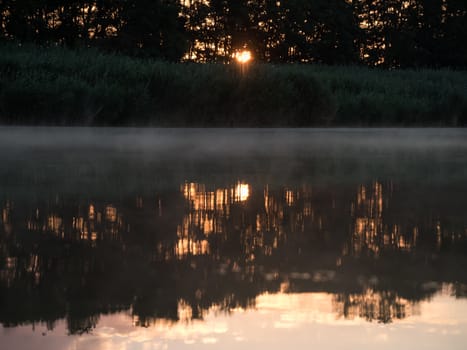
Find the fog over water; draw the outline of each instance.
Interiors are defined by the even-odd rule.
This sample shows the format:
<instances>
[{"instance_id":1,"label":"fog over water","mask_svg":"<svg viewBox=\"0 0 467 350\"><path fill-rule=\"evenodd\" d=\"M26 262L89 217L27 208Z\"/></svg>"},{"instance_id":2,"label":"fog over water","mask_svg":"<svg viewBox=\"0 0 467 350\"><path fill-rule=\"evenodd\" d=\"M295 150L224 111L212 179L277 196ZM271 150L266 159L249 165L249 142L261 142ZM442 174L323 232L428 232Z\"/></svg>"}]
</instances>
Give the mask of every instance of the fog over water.
<instances>
[{"instance_id":1,"label":"fog over water","mask_svg":"<svg viewBox=\"0 0 467 350\"><path fill-rule=\"evenodd\" d=\"M158 152L183 152L192 156L200 152L223 154L249 152L269 154L273 151L280 154L315 149L326 151L349 147L353 150L363 148L370 151L388 148L395 149L448 148L458 148L465 149L467 145L465 129L436 128L409 128L405 129L395 128L380 128L282 129L195 129L109 128L29 127L2 127L0 143L3 147L64 147L68 148L93 147L99 149L134 150ZM168 156L180 156L179 153L169 153Z\"/></svg>"},{"instance_id":2,"label":"fog over water","mask_svg":"<svg viewBox=\"0 0 467 350\"><path fill-rule=\"evenodd\" d=\"M259 180L267 178L271 182L298 182L305 178L320 181L352 181L358 178L374 178L379 176L407 178L420 177L421 182L434 177L441 181L463 180L467 160L467 129L247 129L149 129L127 128L41 128L2 127L0 131L0 159L4 165L0 170L0 175L15 183L20 178L23 184L55 181L58 186L65 181L76 179L80 183L94 183L104 177L120 180L123 187L137 184L132 179L137 179L139 183L163 184L171 181L180 182L192 177L201 177L208 181L215 178Z\"/></svg>"}]
</instances>

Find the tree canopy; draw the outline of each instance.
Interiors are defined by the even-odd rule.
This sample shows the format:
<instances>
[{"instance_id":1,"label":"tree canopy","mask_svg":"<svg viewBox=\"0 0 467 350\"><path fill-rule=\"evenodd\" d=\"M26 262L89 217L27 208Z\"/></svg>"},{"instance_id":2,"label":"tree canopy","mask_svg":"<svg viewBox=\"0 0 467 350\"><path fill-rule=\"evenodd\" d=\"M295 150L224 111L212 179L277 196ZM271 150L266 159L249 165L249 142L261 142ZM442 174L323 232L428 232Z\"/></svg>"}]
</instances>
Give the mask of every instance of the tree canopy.
<instances>
[{"instance_id":1,"label":"tree canopy","mask_svg":"<svg viewBox=\"0 0 467 350\"><path fill-rule=\"evenodd\" d=\"M61 0L1 0L0 5L0 40L43 45L61 45L72 48L91 47L137 56L150 57L172 61L229 62L239 50L249 49L257 61L278 63L287 62L316 62L328 64L342 64L359 63L373 66L377 65L389 68L404 67L467 67L467 48L462 42L467 29L467 2L463 0L238 0Z\"/></svg>"}]
</instances>

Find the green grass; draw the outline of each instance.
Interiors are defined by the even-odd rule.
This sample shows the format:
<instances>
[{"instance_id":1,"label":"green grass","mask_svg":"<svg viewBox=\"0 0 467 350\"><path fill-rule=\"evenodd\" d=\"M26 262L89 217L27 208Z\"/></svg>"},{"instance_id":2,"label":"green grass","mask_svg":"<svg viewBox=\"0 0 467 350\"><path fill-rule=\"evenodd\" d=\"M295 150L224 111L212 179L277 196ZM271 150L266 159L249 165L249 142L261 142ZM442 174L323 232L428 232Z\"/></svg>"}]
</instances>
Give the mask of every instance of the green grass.
<instances>
[{"instance_id":1,"label":"green grass","mask_svg":"<svg viewBox=\"0 0 467 350\"><path fill-rule=\"evenodd\" d=\"M58 48L20 47L4 44L0 49L0 124L70 125L197 126L404 126L412 125L439 126L467 126L467 72L447 70L402 70L388 71L355 66L287 65L252 64L243 73L237 65L166 63L105 54L89 49L74 51Z\"/></svg>"}]
</instances>

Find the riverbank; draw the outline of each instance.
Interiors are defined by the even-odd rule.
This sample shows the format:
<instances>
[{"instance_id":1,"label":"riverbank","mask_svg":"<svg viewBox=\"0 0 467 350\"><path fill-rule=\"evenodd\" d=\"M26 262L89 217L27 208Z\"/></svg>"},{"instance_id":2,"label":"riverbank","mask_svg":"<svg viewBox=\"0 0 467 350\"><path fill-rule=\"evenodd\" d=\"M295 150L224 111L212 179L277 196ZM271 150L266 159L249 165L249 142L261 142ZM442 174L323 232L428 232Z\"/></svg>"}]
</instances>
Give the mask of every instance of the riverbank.
<instances>
[{"instance_id":1,"label":"riverbank","mask_svg":"<svg viewBox=\"0 0 467 350\"><path fill-rule=\"evenodd\" d=\"M236 65L167 63L103 54L93 50L72 51L60 48L18 47L4 44L0 49L0 123L26 125L199 126L268 126L272 127L293 126L467 126L467 72L446 70L411 70L389 71L354 66L284 65L251 64L242 68Z\"/></svg>"}]
</instances>

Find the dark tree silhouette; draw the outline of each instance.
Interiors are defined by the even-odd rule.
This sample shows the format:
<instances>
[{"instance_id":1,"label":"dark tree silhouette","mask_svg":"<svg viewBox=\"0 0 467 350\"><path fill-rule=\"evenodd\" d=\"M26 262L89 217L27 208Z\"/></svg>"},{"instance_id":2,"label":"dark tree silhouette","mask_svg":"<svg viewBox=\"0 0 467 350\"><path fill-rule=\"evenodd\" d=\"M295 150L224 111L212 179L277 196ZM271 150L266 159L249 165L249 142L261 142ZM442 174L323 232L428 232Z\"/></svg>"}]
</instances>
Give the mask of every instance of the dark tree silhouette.
<instances>
[{"instance_id":1,"label":"dark tree silhouette","mask_svg":"<svg viewBox=\"0 0 467 350\"><path fill-rule=\"evenodd\" d=\"M94 47L136 56L150 57L173 61L188 60L200 62L230 62L238 50L246 49L251 50L256 60L264 62L317 62L329 64L363 63L371 66L378 65L389 68L406 67L452 67L459 68L467 66L467 49L461 40L467 29L467 3L462 0L261 0L154 0L94 0L39 1L31 0L3 0L0 4L0 40L43 45L61 45L73 48Z\"/></svg>"}]
</instances>

